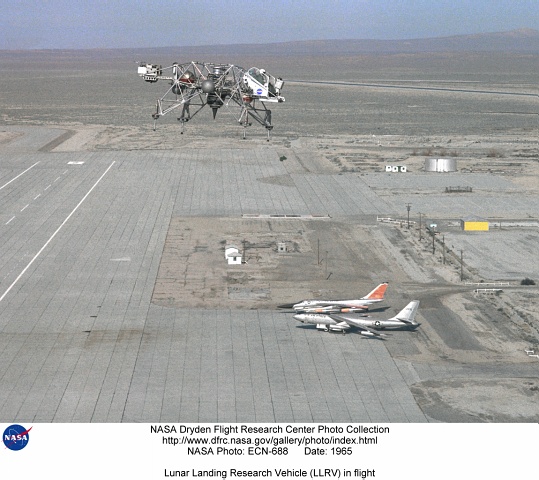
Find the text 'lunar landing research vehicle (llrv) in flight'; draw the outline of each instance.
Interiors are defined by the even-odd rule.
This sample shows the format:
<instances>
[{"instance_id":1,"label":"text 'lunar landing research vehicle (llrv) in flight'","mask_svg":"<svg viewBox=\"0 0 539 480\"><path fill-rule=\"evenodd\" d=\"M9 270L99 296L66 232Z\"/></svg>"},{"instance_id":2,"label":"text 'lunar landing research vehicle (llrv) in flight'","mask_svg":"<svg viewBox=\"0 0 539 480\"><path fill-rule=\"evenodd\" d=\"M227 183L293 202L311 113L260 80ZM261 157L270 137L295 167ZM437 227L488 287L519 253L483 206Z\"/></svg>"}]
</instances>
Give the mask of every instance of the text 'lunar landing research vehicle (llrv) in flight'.
<instances>
[{"instance_id":1,"label":"text 'lunar landing research vehicle (llrv) in flight'","mask_svg":"<svg viewBox=\"0 0 539 480\"><path fill-rule=\"evenodd\" d=\"M250 118L266 128L268 142L273 128L271 121L271 111L266 107L266 103L281 103L286 100L280 94L285 82L280 78L275 78L264 70L254 67L247 70L234 65L197 62L178 64L163 68L159 65L139 63L138 73L145 81L153 83L159 80L169 80L170 86L163 96L157 100L156 111L153 115L154 121L181 106L181 114L178 119L181 124L181 133L183 133L185 123L192 119L199 111L207 105L212 109L214 119L219 108L232 104L238 107L237 121L243 126L243 138L245 138L247 126L251 125Z\"/></svg>"}]
</instances>

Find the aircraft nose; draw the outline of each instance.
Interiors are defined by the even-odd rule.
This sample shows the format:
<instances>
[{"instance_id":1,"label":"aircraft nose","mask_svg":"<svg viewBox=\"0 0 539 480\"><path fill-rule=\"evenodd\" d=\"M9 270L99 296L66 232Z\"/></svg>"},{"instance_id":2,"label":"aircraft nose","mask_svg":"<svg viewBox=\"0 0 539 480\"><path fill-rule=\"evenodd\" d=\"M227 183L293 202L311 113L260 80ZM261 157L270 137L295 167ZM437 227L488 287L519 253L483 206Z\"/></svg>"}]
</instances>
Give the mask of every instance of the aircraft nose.
<instances>
[{"instance_id":1,"label":"aircraft nose","mask_svg":"<svg viewBox=\"0 0 539 480\"><path fill-rule=\"evenodd\" d=\"M300 323L304 323L304 316L301 314L292 315L294 316L292 317L296 320L302 322Z\"/></svg>"},{"instance_id":2,"label":"aircraft nose","mask_svg":"<svg viewBox=\"0 0 539 480\"><path fill-rule=\"evenodd\" d=\"M292 309L294 306L294 304L284 304L282 305L278 305L277 308L284 309Z\"/></svg>"}]
</instances>

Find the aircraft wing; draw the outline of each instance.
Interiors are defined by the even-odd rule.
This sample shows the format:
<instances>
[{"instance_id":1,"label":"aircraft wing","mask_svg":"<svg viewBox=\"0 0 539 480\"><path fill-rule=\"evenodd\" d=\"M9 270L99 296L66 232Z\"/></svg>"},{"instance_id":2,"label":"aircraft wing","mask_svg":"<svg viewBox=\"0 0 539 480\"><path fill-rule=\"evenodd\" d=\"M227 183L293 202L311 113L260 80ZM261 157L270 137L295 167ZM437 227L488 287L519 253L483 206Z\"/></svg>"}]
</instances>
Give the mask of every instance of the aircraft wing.
<instances>
[{"instance_id":1,"label":"aircraft wing","mask_svg":"<svg viewBox=\"0 0 539 480\"><path fill-rule=\"evenodd\" d=\"M367 327L359 322L355 321L355 320L338 315L330 315L331 318L341 323L345 323L360 330L360 333L367 336L373 336L383 338L387 337L387 335L376 331Z\"/></svg>"}]
</instances>

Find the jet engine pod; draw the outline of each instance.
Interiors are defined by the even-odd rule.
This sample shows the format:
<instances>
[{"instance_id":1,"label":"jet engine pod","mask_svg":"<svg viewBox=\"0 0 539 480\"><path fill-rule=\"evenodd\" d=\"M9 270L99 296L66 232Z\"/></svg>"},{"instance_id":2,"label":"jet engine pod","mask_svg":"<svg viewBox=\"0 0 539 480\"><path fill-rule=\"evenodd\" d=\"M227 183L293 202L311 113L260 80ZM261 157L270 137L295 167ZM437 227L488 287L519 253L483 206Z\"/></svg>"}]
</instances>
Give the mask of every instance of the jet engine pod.
<instances>
[{"instance_id":1,"label":"jet engine pod","mask_svg":"<svg viewBox=\"0 0 539 480\"><path fill-rule=\"evenodd\" d=\"M206 79L208 80L204 80L201 85L202 91L207 94L213 93L215 90L215 83L210 79Z\"/></svg>"}]
</instances>

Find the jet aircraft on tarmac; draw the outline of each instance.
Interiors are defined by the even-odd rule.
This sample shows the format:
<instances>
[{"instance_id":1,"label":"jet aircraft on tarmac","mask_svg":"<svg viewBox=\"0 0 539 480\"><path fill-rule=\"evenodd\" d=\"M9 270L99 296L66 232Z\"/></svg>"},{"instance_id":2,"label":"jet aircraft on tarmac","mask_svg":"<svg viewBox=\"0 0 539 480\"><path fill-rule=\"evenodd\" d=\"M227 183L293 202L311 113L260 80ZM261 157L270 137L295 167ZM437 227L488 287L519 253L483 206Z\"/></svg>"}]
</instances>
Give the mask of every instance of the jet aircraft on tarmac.
<instances>
[{"instance_id":1,"label":"jet aircraft on tarmac","mask_svg":"<svg viewBox=\"0 0 539 480\"><path fill-rule=\"evenodd\" d=\"M382 301L388 285L387 281L379 285L368 294L360 299L354 300L304 300L295 304L291 304L279 305L278 308L291 309L298 313L344 313L363 312L368 310L369 305Z\"/></svg>"},{"instance_id":2,"label":"jet aircraft on tarmac","mask_svg":"<svg viewBox=\"0 0 539 480\"><path fill-rule=\"evenodd\" d=\"M315 324L317 328L326 331L339 331L344 334L349 329L353 327L358 328L361 334L366 336L385 337L385 335L374 330L389 328L401 328L406 327L410 329L416 329L420 324L415 321L415 317L419 306L419 300L413 300L402 310L397 315L386 320L382 320L374 319L368 316L359 314L327 314L301 313L294 315L294 319L307 324Z\"/></svg>"}]
</instances>

